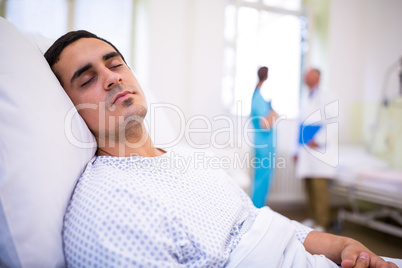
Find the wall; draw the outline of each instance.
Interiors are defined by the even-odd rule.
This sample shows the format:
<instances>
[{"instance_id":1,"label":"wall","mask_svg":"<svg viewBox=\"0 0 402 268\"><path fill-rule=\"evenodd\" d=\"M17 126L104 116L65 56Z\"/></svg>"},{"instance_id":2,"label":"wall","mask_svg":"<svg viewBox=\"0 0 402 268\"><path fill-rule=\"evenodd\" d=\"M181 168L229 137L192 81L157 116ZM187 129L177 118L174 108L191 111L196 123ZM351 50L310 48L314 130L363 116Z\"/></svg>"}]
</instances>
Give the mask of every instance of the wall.
<instances>
[{"instance_id":1,"label":"wall","mask_svg":"<svg viewBox=\"0 0 402 268\"><path fill-rule=\"evenodd\" d=\"M220 96L223 49L223 42L224 0L175 0L171 1L151 0L149 4L149 33L150 37L149 50L149 64L151 77L149 84L153 91L164 101L180 106L186 114L209 113L215 109L220 109Z\"/></svg>"},{"instance_id":2,"label":"wall","mask_svg":"<svg viewBox=\"0 0 402 268\"><path fill-rule=\"evenodd\" d=\"M165 110L178 135L188 121L192 116L201 114L210 118L223 112L220 96L222 71L223 47L224 11L226 0L173 0L169 1L155 0L137 0L137 6L146 11L146 18L137 23L137 32L147 30L140 36L144 36L147 41L137 40L136 59L141 58L138 66L133 67L140 77L143 87L148 88L157 96L160 101L175 106Z\"/></svg>"},{"instance_id":3,"label":"wall","mask_svg":"<svg viewBox=\"0 0 402 268\"><path fill-rule=\"evenodd\" d=\"M376 130L375 119L378 106L376 104L381 98L381 93L387 80L387 91L395 95L398 88L397 74L399 69L395 67L388 78L386 74L388 69L402 57L402 32L400 28L402 24L402 0L386 0L382 1L372 0L337 0L330 3L330 40L329 45L330 61L329 86L336 91L340 98L341 122L340 136L343 142L358 142L365 141L370 143L372 138L371 134Z\"/></svg>"},{"instance_id":4,"label":"wall","mask_svg":"<svg viewBox=\"0 0 402 268\"><path fill-rule=\"evenodd\" d=\"M5 0L0 0L0 15L1 17L5 17Z\"/></svg>"}]
</instances>

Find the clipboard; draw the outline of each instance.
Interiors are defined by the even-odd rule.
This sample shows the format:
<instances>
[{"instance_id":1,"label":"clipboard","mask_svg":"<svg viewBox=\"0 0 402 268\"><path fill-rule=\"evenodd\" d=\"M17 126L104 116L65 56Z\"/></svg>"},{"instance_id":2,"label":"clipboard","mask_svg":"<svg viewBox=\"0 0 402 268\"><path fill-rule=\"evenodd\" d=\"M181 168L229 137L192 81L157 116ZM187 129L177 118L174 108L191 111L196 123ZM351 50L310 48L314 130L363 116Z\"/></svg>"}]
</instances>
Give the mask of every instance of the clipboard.
<instances>
[{"instance_id":1,"label":"clipboard","mask_svg":"<svg viewBox=\"0 0 402 268\"><path fill-rule=\"evenodd\" d=\"M299 134L299 144L307 144L313 139L317 132L321 129L321 125L300 125Z\"/></svg>"}]
</instances>

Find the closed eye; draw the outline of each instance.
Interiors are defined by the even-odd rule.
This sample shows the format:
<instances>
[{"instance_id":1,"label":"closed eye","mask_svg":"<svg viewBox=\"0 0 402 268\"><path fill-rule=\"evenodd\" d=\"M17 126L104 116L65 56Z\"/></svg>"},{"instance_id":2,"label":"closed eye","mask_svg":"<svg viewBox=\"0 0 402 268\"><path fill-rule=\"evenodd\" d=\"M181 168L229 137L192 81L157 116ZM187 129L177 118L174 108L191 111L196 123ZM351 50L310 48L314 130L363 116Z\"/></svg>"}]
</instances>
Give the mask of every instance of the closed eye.
<instances>
[{"instance_id":1,"label":"closed eye","mask_svg":"<svg viewBox=\"0 0 402 268\"><path fill-rule=\"evenodd\" d=\"M87 85L92 81L94 77L91 77L90 79L86 81L82 84L81 83L81 87L83 87Z\"/></svg>"},{"instance_id":2,"label":"closed eye","mask_svg":"<svg viewBox=\"0 0 402 268\"><path fill-rule=\"evenodd\" d=\"M111 66L110 69L114 69L122 66L124 64L116 64L118 65Z\"/></svg>"}]
</instances>

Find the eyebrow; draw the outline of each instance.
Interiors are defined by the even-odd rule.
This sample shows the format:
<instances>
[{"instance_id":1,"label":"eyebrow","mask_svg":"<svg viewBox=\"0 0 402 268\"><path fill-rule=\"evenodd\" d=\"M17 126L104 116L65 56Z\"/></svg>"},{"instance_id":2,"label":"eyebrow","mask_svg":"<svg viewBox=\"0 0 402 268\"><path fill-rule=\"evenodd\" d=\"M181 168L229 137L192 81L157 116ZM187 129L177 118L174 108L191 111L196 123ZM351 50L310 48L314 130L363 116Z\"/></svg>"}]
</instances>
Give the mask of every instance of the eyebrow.
<instances>
[{"instance_id":1,"label":"eyebrow","mask_svg":"<svg viewBox=\"0 0 402 268\"><path fill-rule=\"evenodd\" d=\"M102 57L103 61L105 61L111 58L120 56L116 51L112 51L114 52L111 52L107 54Z\"/></svg>"},{"instance_id":2,"label":"eyebrow","mask_svg":"<svg viewBox=\"0 0 402 268\"><path fill-rule=\"evenodd\" d=\"M74 80L84 73L86 71L92 67L92 64L89 63L84 66L80 68L76 71L75 72L72 77L70 81L71 85L74 81Z\"/></svg>"},{"instance_id":3,"label":"eyebrow","mask_svg":"<svg viewBox=\"0 0 402 268\"><path fill-rule=\"evenodd\" d=\"M84 66L80 68L76 71L74 73L70 81L71 85L73 83L75 79L76 79L85 72L89 69L92 68L92 64L89 63ZM114 57L121 56L115 51L112 52L108 53L103 56L102 59L104 61Z\"/></svg>"}]
</instances>

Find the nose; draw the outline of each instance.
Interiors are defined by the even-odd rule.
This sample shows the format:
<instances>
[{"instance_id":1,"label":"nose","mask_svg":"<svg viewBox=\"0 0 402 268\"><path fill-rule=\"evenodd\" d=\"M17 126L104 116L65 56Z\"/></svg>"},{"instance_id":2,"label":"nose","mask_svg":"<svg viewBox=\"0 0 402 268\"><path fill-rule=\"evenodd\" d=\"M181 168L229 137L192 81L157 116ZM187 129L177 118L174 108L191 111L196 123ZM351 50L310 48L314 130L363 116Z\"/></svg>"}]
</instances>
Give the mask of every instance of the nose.
<instances>
[{"instance_id":1,"label":"nose","mask_svg":"<svg viewBox=\"0 0 402 268\"><path fill-rule=\"evenodd\" d=\"M104 86L105 90L109 90L114 86L120 83L121 83L122 79L120 74L109 69L105 67L104 71L105 75Z\"/></svg>"}]
</instances>

